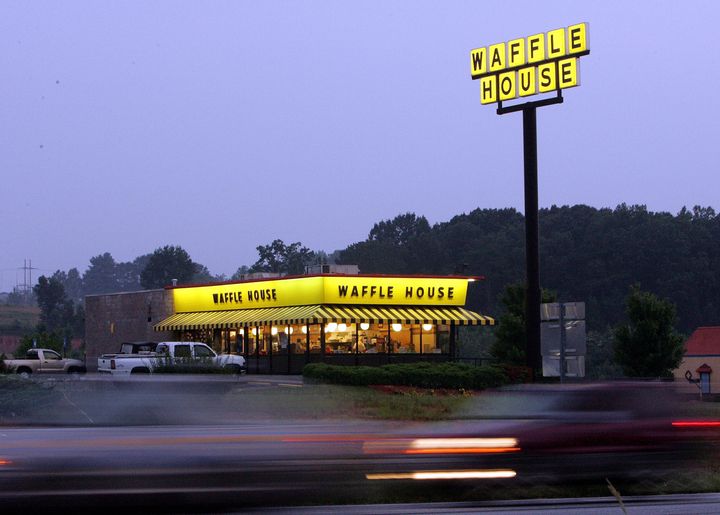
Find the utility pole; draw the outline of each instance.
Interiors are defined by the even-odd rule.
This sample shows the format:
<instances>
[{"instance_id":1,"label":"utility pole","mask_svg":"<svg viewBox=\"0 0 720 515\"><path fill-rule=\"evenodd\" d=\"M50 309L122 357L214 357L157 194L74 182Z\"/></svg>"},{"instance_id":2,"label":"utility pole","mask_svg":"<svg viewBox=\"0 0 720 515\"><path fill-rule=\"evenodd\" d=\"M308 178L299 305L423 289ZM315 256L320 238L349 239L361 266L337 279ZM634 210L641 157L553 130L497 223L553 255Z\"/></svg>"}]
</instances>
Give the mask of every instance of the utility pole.
<instances>
[{"instance_id":1,"label":"utility pole","mask_svg":"<svg viewBox=\"0 0 720 515\"><path fill-rule=\"evenodd\" d=\"M22 267L23 273L23 282L21 286L23 297L23 301L25 305L29 305L30 303L32 288L32 270L36 270L38 268L32 267L32 263L31 259L25 259Z\"/></svg>"}]
</instances>

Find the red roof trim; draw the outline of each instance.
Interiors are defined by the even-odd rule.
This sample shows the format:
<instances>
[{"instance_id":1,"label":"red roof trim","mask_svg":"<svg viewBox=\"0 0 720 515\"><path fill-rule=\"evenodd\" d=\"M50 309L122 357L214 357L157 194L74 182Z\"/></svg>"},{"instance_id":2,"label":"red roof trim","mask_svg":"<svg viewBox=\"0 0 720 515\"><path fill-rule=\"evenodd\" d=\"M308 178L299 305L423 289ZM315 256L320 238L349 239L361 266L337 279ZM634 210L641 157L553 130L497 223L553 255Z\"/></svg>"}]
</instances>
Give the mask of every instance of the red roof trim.
<instances>
[{"instance_id":1,"label":"red roof trim","mask_svg":"<svg viewBox=\"0 0 720 515\"><path fill-rule=\"evenodd\" d=\"M169 285L164 287L165 289L188 288L206 286L216 286L234 284L243 284L268 281L273 281L294 279L316 277L349 277L372 278L416 278L421 279L425 278L430 279L461 279L478 281L485 280L485 276L436 275L422 275L402 274L398 275L388 274L323 274L297 275L268 278L262 278L239 281L229 281L205 283L181 285L175 286Z\"/></svg>"}]
</instances>

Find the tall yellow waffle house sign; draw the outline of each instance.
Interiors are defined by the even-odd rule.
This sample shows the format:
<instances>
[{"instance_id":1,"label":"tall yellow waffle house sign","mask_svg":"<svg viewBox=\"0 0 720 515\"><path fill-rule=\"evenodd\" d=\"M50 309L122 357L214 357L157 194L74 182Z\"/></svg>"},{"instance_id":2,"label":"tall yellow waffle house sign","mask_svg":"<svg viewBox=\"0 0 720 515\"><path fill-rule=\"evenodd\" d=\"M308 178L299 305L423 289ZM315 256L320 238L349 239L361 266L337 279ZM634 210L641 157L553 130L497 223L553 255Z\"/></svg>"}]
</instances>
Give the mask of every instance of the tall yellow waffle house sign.
<instances>
[{"instance_id":1,"label":"tall yellow waffle house sign","mask_svg":"<svg viewBox=\"0 0 720 515\"><path fill-rule=\"evenodd\" d=\"M579 57L589 54L587 23L579 23L571 26L478 48L471 50L470 59L471 77L480 81L481 104L489 104L579 86Z\"/></svg>"}]
</instances>

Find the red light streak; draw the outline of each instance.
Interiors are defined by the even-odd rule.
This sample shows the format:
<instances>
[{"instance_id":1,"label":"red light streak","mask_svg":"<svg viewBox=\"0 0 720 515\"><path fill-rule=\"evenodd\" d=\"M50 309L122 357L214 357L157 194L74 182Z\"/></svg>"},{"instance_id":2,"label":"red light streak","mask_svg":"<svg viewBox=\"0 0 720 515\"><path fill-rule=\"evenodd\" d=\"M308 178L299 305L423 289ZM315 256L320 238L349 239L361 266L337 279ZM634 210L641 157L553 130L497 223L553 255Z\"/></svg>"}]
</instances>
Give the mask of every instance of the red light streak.
<instances>
[{"instance_id":1,"label":"red light streak","mask_svg":"<svg viewBox=\"0 0 720 515\"><path fill-rule=\"evenodd\" d=\"M720 421L673 421L671 426L678 427L720 427Z\"/></svg>"}]
</instances>

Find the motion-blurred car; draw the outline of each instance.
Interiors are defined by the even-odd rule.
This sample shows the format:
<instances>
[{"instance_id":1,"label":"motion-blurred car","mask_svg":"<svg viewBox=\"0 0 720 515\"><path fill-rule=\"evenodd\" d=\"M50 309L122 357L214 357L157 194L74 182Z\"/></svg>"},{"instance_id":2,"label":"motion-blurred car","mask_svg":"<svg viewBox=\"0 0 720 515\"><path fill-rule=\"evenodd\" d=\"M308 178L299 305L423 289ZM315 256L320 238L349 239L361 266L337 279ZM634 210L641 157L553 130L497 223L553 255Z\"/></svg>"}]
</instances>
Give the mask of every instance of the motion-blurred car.
<instances>
[{"instance_id":1,"label":"motion-blurred car","mask_svg":"<svg viewBox=\"0 0 720 515\"><path fill-rule=\"evenodd\" d=\"M430 469L440 471L437 479L452 478L451 472L457 472L456 478L518 478L568 482L609 478L654 476L696 464L717 438L717 427L711 422L693 422L682 419L680 399L671 384L654 382L570 385L523 385L480 394L473 412L480 417L471 423L472 431L451 431L439 438L419 435L415 438L392 439L365 443L366 453L394 456L437 457L437 465ZM407 460L389 475L372 476L381 479L416 479L410 473L420 470Z\"/></svg>"}]
</instances>

